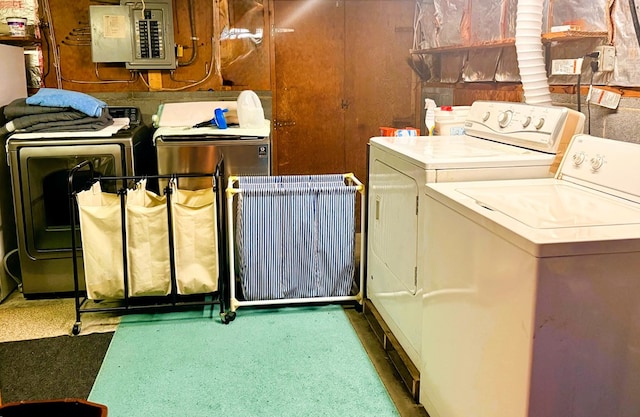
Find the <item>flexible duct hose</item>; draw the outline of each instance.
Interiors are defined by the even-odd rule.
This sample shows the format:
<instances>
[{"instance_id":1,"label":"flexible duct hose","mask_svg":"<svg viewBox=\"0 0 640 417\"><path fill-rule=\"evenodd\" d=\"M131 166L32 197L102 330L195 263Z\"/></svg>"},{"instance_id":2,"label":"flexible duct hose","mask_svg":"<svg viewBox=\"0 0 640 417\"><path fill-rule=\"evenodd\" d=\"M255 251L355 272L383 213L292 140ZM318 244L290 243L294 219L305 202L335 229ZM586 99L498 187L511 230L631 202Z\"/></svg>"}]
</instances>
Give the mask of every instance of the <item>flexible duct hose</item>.
<instances>
[{"instance_id":1,"label":"flexible duct hose","mask_svg":"<svg viewBox=\"0 0 640 417\"><path fill-rule=\"evenodd\" d=\"M543 0L519 0L517 6L515 42L518 65L526 103L540 105L552 105L542 45L542 30Z\"/></svg>"}]
</instances>

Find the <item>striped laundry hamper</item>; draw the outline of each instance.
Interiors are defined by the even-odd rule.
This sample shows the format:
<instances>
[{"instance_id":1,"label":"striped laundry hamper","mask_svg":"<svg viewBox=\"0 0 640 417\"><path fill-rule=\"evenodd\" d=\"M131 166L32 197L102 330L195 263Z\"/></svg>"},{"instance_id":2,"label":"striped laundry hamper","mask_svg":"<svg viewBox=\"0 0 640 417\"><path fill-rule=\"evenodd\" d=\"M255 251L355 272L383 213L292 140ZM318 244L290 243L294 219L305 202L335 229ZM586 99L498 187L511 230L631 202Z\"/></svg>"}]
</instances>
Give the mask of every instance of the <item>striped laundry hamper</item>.
<instances>
[{"instance_id":1,"label":"striped laundry hamper","mask_svg":"<svg viewBox=\"0 0 640 417\"><path fill-rule=\"evenodd\" d=\"M235 209L235 230L231 229L235 238L235 253L238 258L238 275L245 300L301 300L350 296L353 287L355 267L355 195L360 186L346 184L344 175L319 175L315 176L249 176L237 177L237 203Z\"/></svg>"}]
</instances>

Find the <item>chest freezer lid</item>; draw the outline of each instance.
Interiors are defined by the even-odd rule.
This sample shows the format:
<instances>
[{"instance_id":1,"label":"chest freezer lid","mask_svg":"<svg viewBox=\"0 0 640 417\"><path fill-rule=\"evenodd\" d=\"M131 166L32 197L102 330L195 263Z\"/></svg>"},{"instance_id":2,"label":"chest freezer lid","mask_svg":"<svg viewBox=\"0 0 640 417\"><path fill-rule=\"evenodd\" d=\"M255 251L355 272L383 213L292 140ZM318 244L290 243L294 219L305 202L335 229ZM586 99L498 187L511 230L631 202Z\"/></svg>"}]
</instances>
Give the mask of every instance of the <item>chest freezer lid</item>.
<instances>
[{"instance_id":1,"label":"chest freezer lid","mask_svg":"<svg viewBox=\"0 0 640 417\"><path fill-rule=\"evenodd\" d=\"M201 122L212 119L216 108L226 109L230 113L236 114L237 110L237 103L234 99L227 101L204 101L192 102L164 103L159 106L156 114L152 116L153 124L155 128L166 127L190 127Z\"/></svg>"},{"instance_id":2,"label":"chest freezer lid","mask_svg":"<svg viewBox=\"0 0 640 417\"><path fill-rule=\"evenodd\" d=\"M514 146L466 135L442 136L374 137L370 139L371 146L376 147L388 152L424 169L440 169L500 167L516 167L549 165L554 161L555 155Z\"/></svg>"},{"instance_id":3,"label":"chest freezer lid","mask_svg":"<svg viewBox=\"0 0 640 417\"><path fill-rule=\"evenodd\" d=\"M155 130L153 137L154 144L159 137L166 140L184 140L191 139L196 140L205 139L216 140L216 136L221 140L227 139L258 138L268 138L270 135L270 121L265 119L264 124L261 128L242 128L233 126L225 129L220 129L216 127L203 127L199 128L187 127L161 127Z\"/></svg>"}]
</instances>

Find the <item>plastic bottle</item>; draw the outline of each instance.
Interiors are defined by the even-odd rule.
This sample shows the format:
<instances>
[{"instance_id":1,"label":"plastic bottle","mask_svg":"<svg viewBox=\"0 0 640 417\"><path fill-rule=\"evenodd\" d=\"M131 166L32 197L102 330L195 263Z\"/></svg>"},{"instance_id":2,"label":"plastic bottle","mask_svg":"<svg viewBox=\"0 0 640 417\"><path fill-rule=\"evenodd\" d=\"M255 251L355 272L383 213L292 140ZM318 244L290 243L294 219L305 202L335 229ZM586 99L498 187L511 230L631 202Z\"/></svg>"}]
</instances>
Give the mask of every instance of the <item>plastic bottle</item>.
<instances>
[{"instance_id":1,"label":"plastic bottle","mask_svg":"<svg viewBox=\"0 0 640 417\"><path fill-rule=\"evenodd\" d=\"M435 112L436 104L434 100L426 98L425 101L425 124L428 136L433 136L435 125Z\"/></svg>"},{"instance_id":2,"label":"plastic bottle","mask_svg":"<svg viewBox=\"0 0 640 417\"><path fill-rule=\"evenodd\" d=\"M237 101L237 112L240 128L260 128L264 126L265 121L263 108L259 98L256 93L250 90L244 90L239 95Z\"/></svg>"}]
</instances>

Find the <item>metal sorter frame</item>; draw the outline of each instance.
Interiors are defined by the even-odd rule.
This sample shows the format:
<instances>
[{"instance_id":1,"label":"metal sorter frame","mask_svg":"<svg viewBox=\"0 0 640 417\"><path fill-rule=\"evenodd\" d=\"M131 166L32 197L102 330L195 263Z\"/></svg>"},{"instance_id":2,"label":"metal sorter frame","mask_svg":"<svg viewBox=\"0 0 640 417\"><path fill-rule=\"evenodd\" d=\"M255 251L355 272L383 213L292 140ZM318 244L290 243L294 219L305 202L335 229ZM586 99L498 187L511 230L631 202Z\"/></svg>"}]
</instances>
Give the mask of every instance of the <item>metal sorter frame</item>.
<instances>
[{"instance_id":1,"label":"metal sorter frame","mask_svg":"<svg viewBox=\"0 0 640 417\"><path fill-rule=\"evenodd\" d=\"M361 219L365 219L365 190L363 184L351 173L346 174L309 176L309 175L276 176L262 177L258 176L244 177L232 176L228 178L227 195L227 229L229 268L229 288L230 298L229 302L230 310L227 314L227 320L234 320L236 309L243 306L287 305L291 304L340 302L355 301L361 307L363 303L364 285L364 266L363 261L365 236L365 220L361 221L360 228L359 282L357 292L352 289L354 282L354 275L351 276L350 281L349 295L310 296L287 298L240 300L236 295L236 259L235 229L238 225L234 223L234 215L240 210L237 197L249 191L246 185L242 188L241 183L243 179L255 184L264 184L271 185L273 189L277 183L282 187L296 187L300 189L301 184L312 184L315 191L331 192L331 189L345 188L350 187L354 189L354 195L359 192L361 197L360 202ZM353 243L354 253L357 242L354 235ZM353 231L355 235L356 224L354 220ZM263 262L270 262L270 259L264 259ZM249 240L256 236L247 236ZM355 200L354 202L354 218L355 216ZM355 255L352 259L355 265ZM257 257L261 254L253 254Z\"/></svg>"},{"instance_id":2,"label":"metal sorter frame","mask_svg":"<svg viewBox=\"0 0 640 417\"><path fill-rule=\"evenodd\" d=\"M225 285L222 277L226 276L225 261L226 257L224 239L225 232L222 221L224 202L220 192L222 182L223 162L219 162L215 173L203 173L143 176L95 177L91 161L84 161L70 170L68 189L71 218L72 248L73 255L72 262L73 267L76 319L72 331L75 336L81 332L81 314L94 312L141 313L152 311L163 311L190 308L200 306L210 306L213 315L213 304L220 304L220 317L223 324L229 323L225 311ZM218 217L215 219L218 243L218 289L214 293L182 295L178 294L176 280L174 246L174 238L171 225L172 223L171 210L168 210L168 217L170 275L171 290L168 296L130 297L128 291L128 273L127 268L128 256L125 244L123 247L123 265L124 298L120 299L95 301L82 294L79 281L78 254L79 250L75 233L77 222L76 208L77 204L76 197L77 193L74 187L74 175L80 170L88 167L91 175L90 181L114 181L122 184L122 188L119 192L122 224L122 241L126 241L124 190L129 181L145 179L155 179L178 180L185 177L208 177L212 178ZM167 190L167 206L171 205L171 191Z\"/></svg>"}]
</instances>

